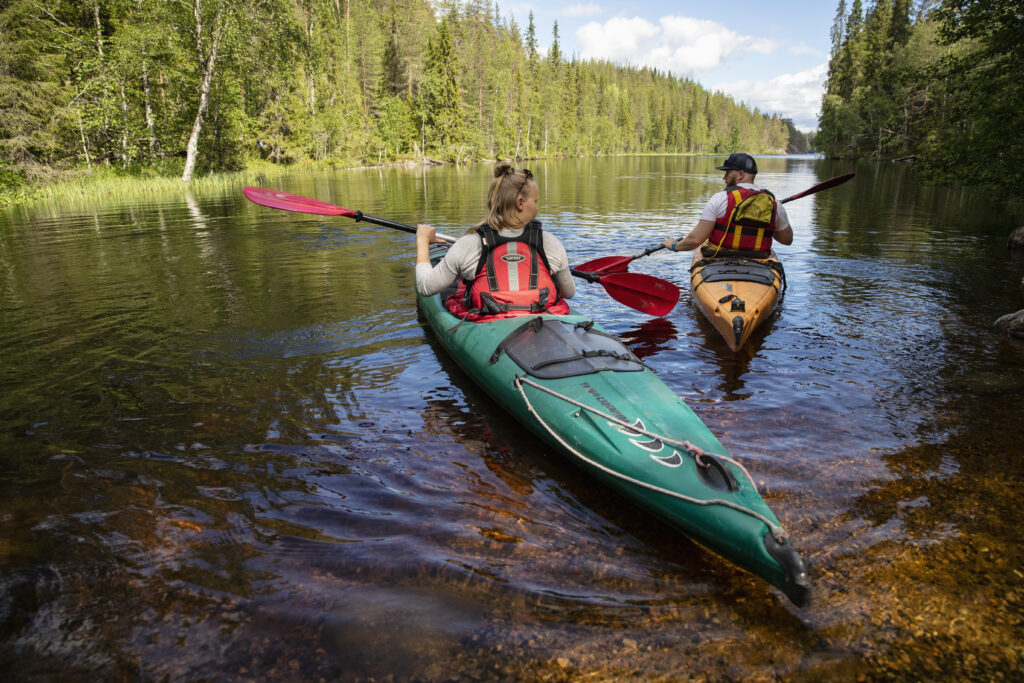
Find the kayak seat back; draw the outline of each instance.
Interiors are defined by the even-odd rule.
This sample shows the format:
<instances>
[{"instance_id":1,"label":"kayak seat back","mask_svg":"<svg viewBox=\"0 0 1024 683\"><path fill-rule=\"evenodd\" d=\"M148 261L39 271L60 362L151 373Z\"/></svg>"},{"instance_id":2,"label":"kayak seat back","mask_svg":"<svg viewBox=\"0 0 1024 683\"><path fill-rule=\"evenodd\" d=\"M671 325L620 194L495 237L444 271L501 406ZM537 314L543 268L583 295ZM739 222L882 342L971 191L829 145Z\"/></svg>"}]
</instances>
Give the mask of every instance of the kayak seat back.
<instances>
[{"instance_id":1,"label":"kayak seat back","mask_svg":"<svg viewBox=\"0 0 1024 683\"><path fill-rule=\"evenodd\" d=\"M592 329L592 321L581 322L565 321L538 316L532 318L514 330L498 345L490 359L491 364L496 363L503 352L531 376L541 379L556 379L608 371L623 372L642 371L645 366L617 337Z\"/></svg>"},{"instance_id":2,"label":"kayak seat back","mask_svg":"<svg viewBox=\"0 0 1024 683\"><path fill-rule=\"evenodd\" d=\"M707 264L701 272L702 282L733 281L745 281L758 283L770 286L775 283L776 273L770 266L755 262L721 261Z\"/></svg>"}]
</instances>

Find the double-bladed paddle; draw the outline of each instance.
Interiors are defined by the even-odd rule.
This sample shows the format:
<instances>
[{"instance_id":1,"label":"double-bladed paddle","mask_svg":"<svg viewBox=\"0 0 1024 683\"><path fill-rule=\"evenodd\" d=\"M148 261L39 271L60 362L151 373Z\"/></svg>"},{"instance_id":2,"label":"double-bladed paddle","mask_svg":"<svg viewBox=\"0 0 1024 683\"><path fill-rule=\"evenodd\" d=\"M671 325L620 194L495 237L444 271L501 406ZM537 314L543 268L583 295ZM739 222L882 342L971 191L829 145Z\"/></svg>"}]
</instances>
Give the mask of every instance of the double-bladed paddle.
<instances>
[{"instance_id":1,"label":"double-bladed paddle","mask_svg":"<svg viewBox=\"0 0 1024 683\"><path fill-rule=\"evenodd\" d=\"M622 272L606 273L596 273L573 269L570 273L579 278L602 285L607 293L614 299L625 305L653 316L662 316L670 312L677 302L680 294L677 286L665 280L644 274ZM303 196L264 188L245 187L242 192L250 201L271 208L328 216L338 215L415 234L418 229L414 226L368 215L361 212ZM448 242L454 242L456 238L436 232L437 237Z\"/></svg>"},{"instance_id":2,"label":"double-bladed paddle","mask_svg":"<svg viewBox=\"0 0 1024 683\"><path fill-rule=\"evenodd\" d=\"M659 243L634 256L607 256L592 260L578 266L575 270L600 275L625 272L632 261L665 248L663 244ZM815 185L810 188L779 201L782 204L831 188L844 183L853 178L856 174L851 172L830 179Z\"/></svg>"}]
</instances>

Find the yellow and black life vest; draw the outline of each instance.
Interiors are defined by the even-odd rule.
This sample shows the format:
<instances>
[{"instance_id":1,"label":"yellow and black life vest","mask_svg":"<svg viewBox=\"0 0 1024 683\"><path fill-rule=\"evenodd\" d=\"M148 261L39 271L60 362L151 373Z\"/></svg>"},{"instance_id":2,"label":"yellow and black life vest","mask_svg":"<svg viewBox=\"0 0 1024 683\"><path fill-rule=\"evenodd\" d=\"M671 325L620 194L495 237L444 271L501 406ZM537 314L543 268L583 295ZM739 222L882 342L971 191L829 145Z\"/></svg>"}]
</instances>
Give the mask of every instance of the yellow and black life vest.
<instances>
[{"instance_id":1,"label":"yellow and black life vest","mask_svg":"<svg viewBox=\"0 0 1024 683\"><path fill-rule=\"evenodd\" d=\"M757 190L735 186L726 188L728 202L724 215L717 219L708 242L715 252L721 249L751 252L767 256L771 249L777 214L777 203L773 194L766 190Z\"/></svg>"}]
</instances>

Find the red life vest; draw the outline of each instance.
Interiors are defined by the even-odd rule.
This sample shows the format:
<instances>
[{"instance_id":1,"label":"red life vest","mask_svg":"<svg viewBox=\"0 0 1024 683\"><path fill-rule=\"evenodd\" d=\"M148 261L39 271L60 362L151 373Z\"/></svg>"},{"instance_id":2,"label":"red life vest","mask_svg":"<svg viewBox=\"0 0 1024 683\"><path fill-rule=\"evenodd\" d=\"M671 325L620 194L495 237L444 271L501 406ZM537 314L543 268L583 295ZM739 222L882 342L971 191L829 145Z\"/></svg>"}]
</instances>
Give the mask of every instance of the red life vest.
<instances>
[{"instance_id":1,"label":"red life vest","mask_svg":"<svg viewBox=\"0 0 1024 683\"><path fill-rule=\"evenodd\" d=\"M771 251L773 234L776 226L777 204L772 194L766 190L757 190L735 186L726 189L728 201L724 215L718 218L708 241L712 248L739 251L748 251L766 255Z\"/></svg>"},{"instance_id":2,"label":"red life vest","mask_svg":"<svg viewBox=\"0 0 1024 683\"><path fill-rule=\"evenodd\" d=\"M504 318L541 313L566 314L570 312L568 304L559 297L543 247L543 236L540 221L531 221L519 237L504 237L486 223L477 229L481 239L481 255L473 280L464 282L456 293L446 303L453 314L471 321L483 318Z\"/></svg>"}]
</instances>

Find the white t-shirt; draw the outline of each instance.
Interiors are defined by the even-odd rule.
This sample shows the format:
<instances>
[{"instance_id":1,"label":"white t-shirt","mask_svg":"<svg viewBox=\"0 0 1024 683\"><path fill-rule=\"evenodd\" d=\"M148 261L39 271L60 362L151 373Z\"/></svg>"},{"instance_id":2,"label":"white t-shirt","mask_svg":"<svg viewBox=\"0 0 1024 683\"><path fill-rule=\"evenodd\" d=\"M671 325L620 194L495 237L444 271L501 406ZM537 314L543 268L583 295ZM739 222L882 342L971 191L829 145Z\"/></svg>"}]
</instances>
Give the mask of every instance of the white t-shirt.
<instances>
[{"instance_id":1,"label":"white t-shirt","mask_svg":"<svg viewBox=\"0 0 1024 683\"><path fill-rule=\"evenodd\" d=\"M728 206L728 193L724 190L713 195L704 206L700 219L716 222L718 218L724 217ZM777 202L776 226L776 230L781 230L791 227L788 217L783 205ZM752 183L741 183L736 186L738 187L755 190L762 189Z\"/></svg>"},{"instance_id":2,"label":"white t-shirt","mask_svg":"<svg viewBox=\"0 0 1024 683\"><path fill-rule=\"evenodd\" d=\"M479 235L474 232L458 238L438 264L432 267L430 263L417 263L415 271L416 289L422 296L429 296L440 292L460 279L473 280L481 253L481 241ZM568 299L575 295L575 283L569 269L569 260L563 245L555 236L546 231L542 233L544 250L550 266L551 273L560 297ZM519 237L525 228L515 230L501 230L498 234L503 237Z\"/></svg>"}]
</instances>

